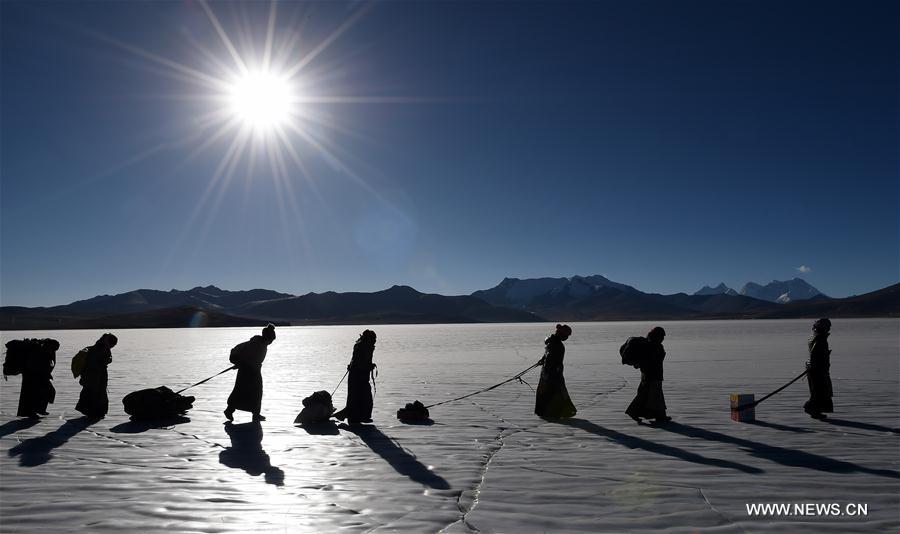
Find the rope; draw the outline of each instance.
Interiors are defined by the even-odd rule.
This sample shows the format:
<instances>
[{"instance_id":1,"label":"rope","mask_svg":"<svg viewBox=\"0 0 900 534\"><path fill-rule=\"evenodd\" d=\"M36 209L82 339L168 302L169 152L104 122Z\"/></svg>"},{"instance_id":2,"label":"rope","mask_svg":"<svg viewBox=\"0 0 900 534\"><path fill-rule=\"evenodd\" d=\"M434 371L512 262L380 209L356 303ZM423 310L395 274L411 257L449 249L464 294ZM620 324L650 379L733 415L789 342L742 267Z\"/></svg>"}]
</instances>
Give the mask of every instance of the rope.
<instances>
[{"instance_id":1,"label":"rope","mask_svg":"<svg viewBox=\"0 0 900 534\"><path fill-rule=\"evenodd\" d=\"M529 383L520 377L519 376L518 381L521 383L528 386L534 393L535 391L535 390L533 386Z\"/></svg>"},{"instance_id":2,"label":"rope","mask_svg":"<svg viewBox=\"0 0 900 534\"><path fill-rule=\"evenodd\" d=\"M348 374L349 372L349 366L347 370L344 374L337 385L332 392L331 395L333 397L336 391L340 386Z\"/></svg>"},{"instance_id":3,"label":"rope","mask_svg":"<svg viewBox=\"0 0 900 534\"><path fill-rule=\"evenodd\" d=\"M179 394L186 390L194 387L204 383L226 372L237 368L237 366L233 366L228 368L227 368L220 372L212 376L198 382L182 389L174 393Z\"/></svg>"},{"instance_id":4,"label":"rope","mask_svg":"<svg viewBox=\"0 0 900 534\"><path fill-rule=\"evenodd\" d=\"M441 405L460 400L482 393L492 390L511 381L520 380L522 376L542 363L538 362L510 378L492 386L458 397L426 406L425 408L430 408Z\"/></svg>"},{"instance_id":5,"label":"rope","mask_svg":"<svg viewBox=\"0 0 900 534\"><path fill-rule=\"evenodd\" d=\"M755 401L755 402L740 406L734 408L735 411L742 411L748 409L757 405L767 399L783 390L794 383L800 379L808 373L808 369L802 373L783 386L774 391L760 399Z\"/></svg>"}]
</instances>

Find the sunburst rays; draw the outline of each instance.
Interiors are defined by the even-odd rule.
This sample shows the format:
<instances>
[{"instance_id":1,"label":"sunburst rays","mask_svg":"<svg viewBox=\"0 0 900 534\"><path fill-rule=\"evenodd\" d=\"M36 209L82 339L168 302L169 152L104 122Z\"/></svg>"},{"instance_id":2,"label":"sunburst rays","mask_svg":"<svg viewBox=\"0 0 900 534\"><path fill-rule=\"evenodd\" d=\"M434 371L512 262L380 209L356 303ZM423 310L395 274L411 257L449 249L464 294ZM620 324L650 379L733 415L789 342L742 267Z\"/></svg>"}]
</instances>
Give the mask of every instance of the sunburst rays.
<instances>
[{"instance_id":1,"label":"sunburst rays","mask_svg":"<svg viewBox=\"0 0 900 534\"><path fill-rule=\"evenodd\" d=\"M245 187L264 176L272 180L285 247L299 246L296 256L309 257L308 240L303 231L303 216L297 200L299 184L327 209L311 170L314 158L321 158L329 167L381 201L374 189L354 171L329 133L360 138L360 134L322 108L337 105L410 102L414 99L339 94L328 91L329 79L342 66L321 62L324 53L370 12L373 4L358 4L318 42L306 44L302 35L309 27L310 16L295 8L283 25L278 2L271 0L263 20L251 18L241 4L214 4L200 0L198 4L208 25L205 31L184 33L185 53L180 60L98 32L88 32L95 38L140 60L145 71L174 80L188 88L181 94L158 95L158 99L197 103L196 115L192 117L183 137L172 139L112 166L116 173L133 164L153 157L163 150L183 150L183 157L173 163L175 170L216 148L223 150L179 235L174 237L166 265L171 265L189 238L202 241L211 229L227 189L244 173Z\"/></svg>"}]
</instances>

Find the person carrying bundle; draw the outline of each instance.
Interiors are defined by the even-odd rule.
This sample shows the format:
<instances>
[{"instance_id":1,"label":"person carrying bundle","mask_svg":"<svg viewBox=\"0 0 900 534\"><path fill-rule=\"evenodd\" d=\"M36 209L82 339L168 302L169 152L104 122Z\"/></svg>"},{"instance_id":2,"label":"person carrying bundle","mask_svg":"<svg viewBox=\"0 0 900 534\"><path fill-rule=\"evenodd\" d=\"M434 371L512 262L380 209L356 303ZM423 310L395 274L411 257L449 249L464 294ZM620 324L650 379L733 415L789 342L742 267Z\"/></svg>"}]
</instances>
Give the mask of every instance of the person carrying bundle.
<instances>
[{"instance_id":1,"label":"person carrying bundle","mask_svg":"<svg viewBox=\"0 0 900 534\"><path fill-rule=\"evenodd\" d=\"M52 383L52 372L56 363L56 353L60 344L52 338L38 339L12 340L6 344L7 353L3 368L4 379L7 375L22 374L22 381L17 414L21 417L37 418L41 415L48 415L47 406L55 400L55 389Z\"/></svg>"},{"instance_id":2,"label":"person carrying bundle","mask_svg":"<svg viewBox=\"0 0 900 534\"><path fill-rule=\"evenodd\" d=\"M540 378L536 393L534 413L540 417L553 419L573 417L577 411L569 396L563 375L565 348L563 342L570 337L572 330L568 325L557 324L555 332L545 339L545 352L539 363L542 367Z\"/></svg>"},{"instance_id":3,"label":"person carrying bundle","mask_svg":"<svg viewBox=\"0 0 900 534\"><path fill-rule=\"evenodd\" d=\"M237 370L237 374L232 392L229 396L224 414L228 421L232 421L235 409L252 413L253 421L262 421L266 419L261 413L261 404L263 393L263 382L261 372L261 367L266 356L268 347L276 338L274 325L270 323L262 330L262 334L254 336L249 340L234 347L230 354L230 361Z\"/></svg>"},{"instance_id":4,"label":"person carrying bundle","mask_svg":"<svg viewBox=\"0 0 900 534\"><path fill-rule=\"evenodd\" d=\"M642 418L652 418L658 423L668 422L672 419L666 413L666 406L662 388L663 374L663 363L666 353L662 344L666 333L662 327L657 326L650 330L644 343L640 344L642 350L637 362L641 372L641 380L635 397L626 410L626 414L636 421L640 423Z\"/></svg>"},{"instance_id":5,"label":"person carrying bundle","mask_svg":"<svg viewBox=\"0 0 900 534\"><path fill-rule=\"evenodd\" d=\"M73 375L80 378L79 382L82 386L82 390L75 408L87 417L101 419L108 413L108 396L107 392L108 378L108 365L112 362L111 349L117 345L117 337L110 333L104 333L94 345L83 349L73 358L72 367Z\"/></svg>"},{"instance_id":6,"label":"person carrying bundle","mask_svg":"<svg viewBox=\"0 0 900 534\"><path fill-rule=\"evenodd\" d=\"M807 370L807 377L810 393L810 398L804 405L804 411L812 417L818 419L824 419L828 417L823 412L833 413L833 392L830 374L830 352L828 338L830 334L831 323L829 319L823 318L814 322L812 327L813 335L808 342L809 360L806 364Z\"/></svg>"},{"instance_id":7,"label":"person carrying bundle","mask_svg":"<svg viewBox=\"0 0 900 534\"><path fill-rule=\"evenodd\" d=\"M348 382L347 403L345 407L333 415L336 419L341 420L347 419L349 424L368 423L372 421L373 400L371 387L369 382L371 373L376 369L376 365L372 362L376 340L376 333L371 330L365 330L359 337L353 348L352 358L348 368Z\"/></svg>"}]
</instances>

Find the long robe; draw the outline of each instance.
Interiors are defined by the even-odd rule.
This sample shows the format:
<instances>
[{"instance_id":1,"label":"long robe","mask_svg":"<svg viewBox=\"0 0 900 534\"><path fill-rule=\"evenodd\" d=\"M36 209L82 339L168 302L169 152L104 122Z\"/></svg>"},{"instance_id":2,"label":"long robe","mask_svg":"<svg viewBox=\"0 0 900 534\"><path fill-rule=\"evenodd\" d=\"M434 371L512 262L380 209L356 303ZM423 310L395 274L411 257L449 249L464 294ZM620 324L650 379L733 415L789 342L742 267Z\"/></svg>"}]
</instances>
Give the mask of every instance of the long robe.
<instances>
[{"instance_id":1,"label":"long robe","mask_svg":"<svg viewBox=\"0 0 900 534\"><path fill-rule=\"evenodd\" d=\"M808 341L808 346L810 358L808 368L807 378L810 392L810 398L804 405L804 409L807 413L814 414L829 413L833 412L833 392L830 374L830 351L827 339L830 333L820 333L815 335Z\"/></svg>"},{"instance_id":2,"label":"long robe","mask_svg":"<svg viewBox=\"0 0 900 534\"><path fill-rule=\"evenodd\" d=\"M545 352L543 360L543 365L536 393L534 413L539 416L547 418L565 418L575 416L577 410L571 400L566 387L565 379L563 374L564 366L563 362L565 353L565 347L562 340L554 333L545 340Z\"/></svg>"},{"instance_id":3,"label":"long robe","mask_svg":"<svg viewBox=\"0 0 900 534\"><path fill-rule=\"evenodd\" d=\"M55 351L45 347L40 347L26 359L22 373L22 382L17 413L20 417L28 417L46 413L48 404L53 403L55 399L55 389L52 383L52 371L56 363L56 356Z\"/></svg>"},{"instance_id":4,"label":"long robe","mask_svg":"<svg viewBox=\"0 0 900 534\"><path fill-rule=\"evenodd\" d=\"M641 380L635 397L626 410L627 415L637 418L666 418L666 406L662 388L663 376L663 363L666 353L661 343L656 343L651 341L648 345L648 350L642 359L641 366Z\"/></svg>"},{"instance_id":5,"label":"long robe","mask_svg":"<svg viewBox=\"0 0 900 534\"><path fill-rule=\"evenodd\" d=\"M354 346L351 361L348 367L348 379L347 402L344 409L336 413L335 417L342 419L346 418L350 422L370 422L373 406L373 399L370 381L371 372L375 367L373 362L374 344L359 341Z\"/></svg>"},{"instance_id":6,"label":"long robe","mask_svg":"<svg viewBox=\"0 0 900 534\"><path fill-rule=\"evenodd\" d=\"M108 397L107 393L108 375L107 367L112 361L110 349L100 344L96 344L88 348L85 365L80 378L82 389L75 409L89 417L104 417L108 411Z\"/></svg>"},{"instance_id":7,"label":"long robe","mask_svg":"<svg viewBox=\"0 0 900 534\"><path fill-rule=\"evenodd\" d=\"M263 394L263 382L261 372L261 367L266 356L268 344L263 336L255 335L250 340L234 347L231 352L230 361L237 366L237 374L233 389L227 400L228 408L246 411L256 414L260 413Z\"/></svg>"}]
</instances>

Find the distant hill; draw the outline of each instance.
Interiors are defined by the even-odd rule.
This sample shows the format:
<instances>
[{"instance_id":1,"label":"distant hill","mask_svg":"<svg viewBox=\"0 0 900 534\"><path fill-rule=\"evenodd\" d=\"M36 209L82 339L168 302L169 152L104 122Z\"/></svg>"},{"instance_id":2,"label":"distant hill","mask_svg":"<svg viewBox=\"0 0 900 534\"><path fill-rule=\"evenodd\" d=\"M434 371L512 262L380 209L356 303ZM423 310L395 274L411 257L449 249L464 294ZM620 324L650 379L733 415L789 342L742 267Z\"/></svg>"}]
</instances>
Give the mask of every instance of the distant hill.
<instances>
[{"instance_id":1,"label":"distant hill","mask_svg":"<svg viewBox=\"0 0 900 534\"><path fill-rule=\"evenodd\" d=\"M812 299L787 303L774 310L758 315L762 318L790 318L841 317L845 318L856 317L900 317L900 284L893 285L867 294L840 299L832 299L821 295Z\"/></svg>"},{"instance_id":2,"label":"distant hill","mask_svg":"<svg viewBox=\"0 0 900 534\"><path fill-rule=\"evenodd\" d=\"M784 303L795 301L807 300L822 294L820 291L802 279L795 278L787 281L773 281L763 286L753 282L749 282L742 287L740 294L746 296L771 302Z\"/></svg>"},{"instance_id":3,"label":"distant hill","mask_svg":"<svg viewBox=\"0 0 900 534\"><path fill-rule=\"evenodd\" d=\"M683 293L671 295L657 295L658 298L670 304L694 311L704 316L716 317L749 318L759 313L777 309L776 304L736 294L723 293L702 295L687 295Z\"/></svg>"},{"instance_id":4,"label":"distant hill","mask_svg":"<svg viewBox=\"0 0 900 534\"><path fill-rule=\"evenodd\" d=\"M475 291L471 296L481 299L496 306L506 306L518 308L527 308L531 307L535 299L546 299L547 295L563 295L573 298L587 297L604 288L614 288L626 293L640 294L641 292L630 286L612 281L600 275L595 275L586 277L576 276L565 278L546 278L528 279L506 278L495 287L485 290Z\"/></svg>"},{"instance_id":5,"label":"distant hill","mask_svg":"<svg viewBox=\"0 0 900 534\"><path fill-rule=\"evenodd\" d=\"M74 302L68 305L49 308L56 312L81 315L114 314L123 314L177 307L193 307L205 310L227 312L247 303L291 297L292 295L264 289L255 289L247 291L226 291L211 285L204 287L196 287L187 291L175 290L165 291L141 289L115 295L104 295Z\"/></svg>"},{"instance_id":6,"label":"distant hill","mask_svg":"<svg viewBox=\"0 0 900 534\"><path fill-rule=\"evenodd\" d=\"M258 326L270 321L279 324L362 324L649 320L820 317L900 317L900 284L862 295L835 300L819 293L810 298L798 299L816 290L798 278L789 282L773 282L772 291L786 290L787 298L778 302L732 293L724 284L690 295L683 293L668 295L652 294L597 276L527 279L507 278L494 287L465 296L449 296L422 293L408 286L396 286L377 292L313 293L297 296L270 290L228 291L212 286L198 287L185 291L136 290L116 295L104 295L60 306L31 308L23 307L0 307L0 330L37 330L75 328L135 328L213 326Z\"/></svg>"},{"instance_id":7,"label":"distant hill","mask_svg":"<svg viewBox=\"0 0 900 534\"><path fill-rule=\"evenodd\" d=\"M748 317L758 312L775 308L775 304L727 292L727 287L721 292L704 295L687 295L683 293L672 295L664 295L644 293L631 286L615 282L601 276L574 277L568 278L558 278L524 279L506 278L497 286L471 294L493 303L508 303L555 321L562 320L618 320L716 318Z\"/></svg>"},{"instance_id":8,"label":"distant hill","mask_svg":"<svg viewBox=\"0 0 900 534\"><path fill-rule=\"evenodd\" d=\"M167 292L143 289L116 295L105 295L60 306L46 308L0 307L0 329L10 330L83 328L124 328L214 326L257 326L270 321L282 324L347 324L528 322L545 320L531 312L495 306L471 296L447 296L421 293L407 286L395 286L387 290L370 293L327 293L296 296L268 290L228 291L209 286L185 291L174 290Z\"/></svg>"},{"instance_id":9,"label":"distant hill","mask_svg":"<svg viewBox=\"0 0 900 534\"><path fill-rule=\"evenodd\" d=\"M698 315L695 311L683 308L646 293L625 291L612 287L600 287L588 295L580 296L565 292L540 296L533 299L534 310L540 310L540 314L552 318L556 321L592 321L653 319L657 320L689 318Z\"/></svg>"},{"instance_id":10,"label":"distant hill","mask_svg":"<svg viewBox=\"0 0 900 534\"><path fill-rule=\"evenodd\" d=\"M719 294L732 295L738 295L738 292L722 283L714 287L705 286L693 294L696 296L719 295Z\"/></svg>"},{"instance_id":11,"label":"distant hill","mask_svg":"<svg viewBox=\"0 0 900 534\"><path fill-rule=\"evenodd\" d=\"M896 316L900 308L900 299L891 293L872 298L830 299L800 278L785 282L774 281L766 286L745 286L746 292L768 297L778 292L771 300L738 293L722 284L714 288L705 287L693 295L682 293L670 295L649 294L602 277L575 277L570 278L506 279L493 288L477 291L472 294L493 303L504 303L529 311L553 321L566 320L619 320L712 319L807 316L840 316L867 317Z\"/></svg>"},{"instance_id":12,"label":"distant hill","mask_svg":"<svg viewBox=\"0 0 900 534\"><path fill-rule=\"evenodd\" d=\"M5 330L89 329L171 328L206 327L264 326L268 321L264 320L236 317L212 311L206 311L196 307L183 306L114 315L104 315L92 317L71 315L65 316L52 314L45 311L36 311L15 313L6 308L0 309L0 329ZM288 323L276 322L279 327Z\"/></svg>"},{"instance_id":13,"label":"distant hill","mask_svg":"<svg viewBox=\"0 0 900 534\"><path fill-rule=\"evenodd\" d=\"M276 318L302 324L317 323L343 323L347 322L378 323L390 322L391 318L398 318L400 322L527 322L544 320L531 312L491 305L481 299L469 296L446 296L434 294L423 294L408 286L394 286L386 290L370 293L352 292L344 293L328 292L319 294L311 293L301 296L246 304L236 309L243 315L264 318Z\"/></svg>"}]
</instances>

